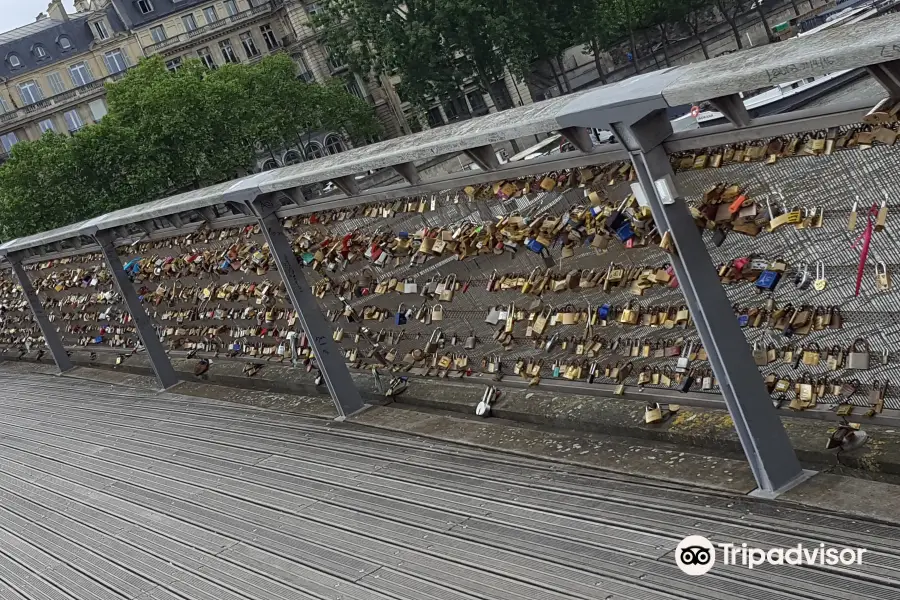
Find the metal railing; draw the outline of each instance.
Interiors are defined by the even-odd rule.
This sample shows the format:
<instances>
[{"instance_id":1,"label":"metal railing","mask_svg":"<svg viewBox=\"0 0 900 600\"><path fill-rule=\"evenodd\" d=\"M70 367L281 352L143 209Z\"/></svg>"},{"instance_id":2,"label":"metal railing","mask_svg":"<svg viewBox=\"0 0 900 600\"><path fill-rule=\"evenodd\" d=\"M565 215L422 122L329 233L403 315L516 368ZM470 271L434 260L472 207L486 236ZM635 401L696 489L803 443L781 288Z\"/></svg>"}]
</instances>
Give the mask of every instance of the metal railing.
<instances>
[{"instance_id":1,"label":"metal railing","mask_svg":"<svg viewBox=\"0 0 900 600\"><path fill-rule=\"evenodd\" d=\"M259 224L277 271L311 344L317 366L341 416L361 408L361 399L286 233L279 218L399 198L439 193L467 186L622 160L630 161L636 194L643 195L659 233L670 236L672 253L667 255L712 369L762 494L778 494L805 478L751 355L724 289L685 199L676 190L670 152L706 148L860 123L867 111L861 106L824 109L752 120L739 97L740 92L850 68L866 67L897 101L900 94L900 16L890 16L704 62L652 73L600 88L505 111L314 160L223 183L110 213L84 222L1 244L0 251L14 264L100 249L163 388L176 383L168 356L124 271L114 245L126 245L149 236L174 236L192 226L224 227L239 221ZM494 146L501 142L559 131L577 150L530 161L500 164ZM709 100L730 121L730 125L674 134L666 109ZM419 170L423 160L464 152L480 170L437 176ZM62 371L71 366L56 331L32 290L29 301L45 339ZM356 176L390 167L407 182L363 189ZM306 200L303 189L332 181L343 195ZM592 128L611 129L622 144L593 145L590 134Z\"/></svg>"},{"instance_id":2,"label":"metal railing","mask_svg":"<svg viewBox=\"0 0 900 600\"><path fill-rule=\"evenodd\" d=\"M163 40L145 47L144 50L149 53L154 53L174 48L187 43L193 43L204 36L217 33L226 28L241 23L272 11L276 6L271 2L265 3L194 29Z\"/></svg>"}]
</instances>

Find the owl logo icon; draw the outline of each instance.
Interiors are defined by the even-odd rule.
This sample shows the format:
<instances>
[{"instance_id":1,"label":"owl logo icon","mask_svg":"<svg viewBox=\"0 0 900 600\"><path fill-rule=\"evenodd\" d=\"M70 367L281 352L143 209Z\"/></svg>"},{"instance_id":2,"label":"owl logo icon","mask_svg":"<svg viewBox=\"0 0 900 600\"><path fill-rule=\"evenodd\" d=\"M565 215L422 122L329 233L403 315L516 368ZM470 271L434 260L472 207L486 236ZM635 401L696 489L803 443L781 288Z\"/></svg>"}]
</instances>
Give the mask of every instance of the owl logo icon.
<instances>
[{"instance_id":1,"label":"owl logo icon","mask_svg":"<svg viewBox=\"0 0 900 600\"><path fill-rule=\"evenodd\" d=\"M675 552L675 561L678 567L686 574L692 576L696 576L705 574L711 570L715 563L715 549L712 543L706 537L694 535L684 538L677 546Z\"/></svg>"}]
</instances>

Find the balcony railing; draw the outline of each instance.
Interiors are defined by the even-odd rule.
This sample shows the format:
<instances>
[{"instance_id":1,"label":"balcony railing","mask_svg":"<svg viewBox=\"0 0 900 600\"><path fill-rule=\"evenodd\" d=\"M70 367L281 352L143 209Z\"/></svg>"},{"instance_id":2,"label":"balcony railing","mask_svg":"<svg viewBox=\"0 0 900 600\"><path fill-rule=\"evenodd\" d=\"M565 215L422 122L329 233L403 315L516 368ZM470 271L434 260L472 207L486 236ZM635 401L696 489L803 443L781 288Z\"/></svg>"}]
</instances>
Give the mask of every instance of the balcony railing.
<instances>
[{"instance_id":1,"label":"balcony railing","mask_svg":"<svg viewBox=\"0 0 900 600\"><path fill-rule=\"evenodd\" d=\"M272 11L275 3L270 1L213 22L193 30L182 33L153 44L144 48L147 53L154 53L173 48L187 43L191 43L202 37L219 31L230 26Z\"/></svg>"},{"instance_id":2,"label":"balcony railing","mask_svg":"<svg viewBox=\"0 0 900 600\"><path fill-rule=\"evenodd\" d=\"M0 115L0 127L22 120L32 118L39 114L60 108L60 106L96 93L104 88L105 83L121 79L127 73L127 68L119 72L52 96Z\"/></svg>"}]
</instances>

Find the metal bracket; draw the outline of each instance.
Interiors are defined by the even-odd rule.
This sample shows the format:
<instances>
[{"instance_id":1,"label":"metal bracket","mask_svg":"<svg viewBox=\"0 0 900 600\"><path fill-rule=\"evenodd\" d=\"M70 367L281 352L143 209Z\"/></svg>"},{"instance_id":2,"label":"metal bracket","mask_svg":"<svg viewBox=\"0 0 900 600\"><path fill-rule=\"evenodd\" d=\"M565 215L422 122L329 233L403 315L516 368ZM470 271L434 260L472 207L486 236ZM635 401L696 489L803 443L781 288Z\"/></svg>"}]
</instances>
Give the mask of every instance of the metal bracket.
<instances>
[{"instance_id":1,"label":"metal bracket","mask_svg":"<svg viewBox=\"0 0 900 600\"><path fill-rule=\"evenodd\" d=\"M49 320L44 310L39 297L35 291L31 281L18 256L7 255L7 259L22 289L23 294L44 337L46 345L49 349L54 360L61 373L75 368L56 329Z\"/></svg>"},{"instance_id":2,"label":"metal bracket","mask_svg":"<svg viewBox=\"0 0 900 600\"><path fill-rule=\"evenodd\" d=\"M740 95L736 93L712 99L709 101L715 108L725 116L728 121L738 128L748 127L753 121Z\"/></svg>"},{"instance_id":3,"label":"metal bracket","mask_svg":"<svg viewBox=\"0 0 900 600\"><path fill-rule=\"evenodd\" d=\"M318 303L293 251L291 244L277 215L281 203L271 194L262 194L252 200L247 200L247 205L259 220L263 235L269 246L271 256L284 283L303 330L307 334L319 371L332 398L340 419L364 409L364 403L347 367L341 350L332 338L333 333L320 310Z\"/></svg>"},{"instance_id":4,"label":"metal bracket","mask_svg":"<svg viewBox=\"0 0 900 600\"><path fill-rule=\"evenodd\" d=\"M896 60L868 66L866 68L870 75L881 85L886 89L892 99L900 99L900 61Z\"/></svg>"},{"instance_id":5,"label":"metal bracket","mask_svg":"<svg viewBox=\"0 0 900 600\"><path fill-rule=\"evenodd\" d=\"M638 180L648 201L659 232L669 232L677 250L671 260L698 333L708 354L710 364L720 383L722 394L754 476L762 493L776 493L793 484L802 473L802 469L785 430L769 398L758 369L751 359L750 350L736 321L732 315L731 306L688 207L683 198L664 205L656 189L655 180L673 175L670 160L658 138L667 131L671 132L671 125L663 111L655 111L630 128L618 122L617 128L628 129L636 144L631 153Z\"/></svg>"},{"instance_id":6,"label":"metal bracket","mask_svg":"<svg viewBox=\"0 0 900 600\"><path fill-rule=\"evenodd\" d=\"M422 182L417 168L413 162L405 162L399 164L393 165L392 168L408 182L412 185L418 185Z\"/></svg>"},{"instance_id":7,"label":"metal bracket","mask_svg":"<svg viewBox=\"0 0 900 600\"><path fill-rule=\"evenodd\" d=\"M492 144L487 145L466 149L464 153L484 171L492 171L498 169L500 164Z\"/></svg>"},{"instance_id":8,"label":"metal bracket","mask_svg":"<svg viewBox=\"0 0 900 600\"><path fill-rule=\"evenodd\" d=\"M109 230L95 232L93 236L100 248L117 289L122 296L158 381L162 389L168 389L178 384L179 379L175 371L159 337L157 331L139 299L133 284L125 272L120 258L114 244L114 234Z\"/></svg>"},{"instance_id":9,"label":"metal bracket","mask_svg":"<svg viewBox=\"0 0 900 600\"><path fill-rule=\"evenodd\" d=\"M560 134L568 141L579 150L585 153L591 152L593 145L590 135L589 129L580 127L565 127L559 130Z\"/></svg>"},{"instance_id":10,"label":"metal bracket","mask_svg":"<svg viewBox=\"0 0 900 600\"><path fill-rule=\"evenodd\" d=\"M353 176L343 176L332 179L332 182L347 196L356 196L360 192L358 183Z\"/></svg>"},{"instance_id":11,"label":"metal bracket","mask_svg":"<svg viewBox=\"0 0 900 600\"><path fill-rule=\"evenodd\" d=\"M301 189L298 185L297 187L289 188L281 191L283 194L289 198L291 202L297 205L301 205L307 200Z\"/></svg>"}]
</instances>

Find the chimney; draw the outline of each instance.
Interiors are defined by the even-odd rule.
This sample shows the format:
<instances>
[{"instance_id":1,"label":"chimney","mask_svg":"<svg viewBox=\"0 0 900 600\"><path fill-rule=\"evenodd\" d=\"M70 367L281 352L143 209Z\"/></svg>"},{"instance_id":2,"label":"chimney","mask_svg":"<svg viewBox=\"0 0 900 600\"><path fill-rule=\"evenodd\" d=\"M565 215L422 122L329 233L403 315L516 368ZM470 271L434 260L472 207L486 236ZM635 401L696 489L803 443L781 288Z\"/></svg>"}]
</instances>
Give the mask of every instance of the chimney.
<instances>
[{"instance_id":1,"label":"chimney","mask_svg":"<svg viewBox=\"0 0 900 600\"><path fill-rule=\"evenodd\" d=\"M61 0L52 0L48 6L47 11L50 18L59 21L68 21L68 16Z\"/></svg>"}]
</instances>

